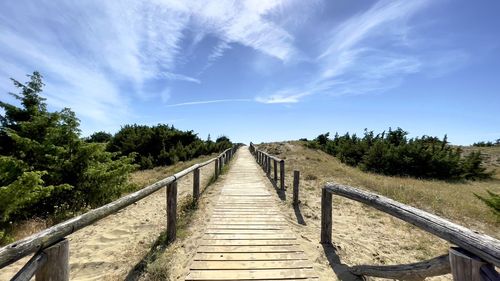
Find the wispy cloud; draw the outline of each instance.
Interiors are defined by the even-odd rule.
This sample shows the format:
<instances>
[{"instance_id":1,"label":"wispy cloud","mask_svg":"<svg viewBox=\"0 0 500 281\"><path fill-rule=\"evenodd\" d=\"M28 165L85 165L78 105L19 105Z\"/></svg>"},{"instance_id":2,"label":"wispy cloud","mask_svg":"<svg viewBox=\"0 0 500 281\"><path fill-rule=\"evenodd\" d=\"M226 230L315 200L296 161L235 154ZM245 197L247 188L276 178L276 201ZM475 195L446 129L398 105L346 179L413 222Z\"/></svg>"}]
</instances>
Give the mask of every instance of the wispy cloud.
<instances>
[{"instance_id":1,"label":"wispy cloud","mask_svg":"<svg viewBox=\"0 0 500 281\"><path fill-rule=\"evenodd\" d=\"M217 0L207 1L95 1L75 2L42 0L38 1L19 0L15 2L3 1L0 5L0 56L3 62L0 77L4 82L10 75L22 80L18 72L29 73L36 69L45 74L49 104L56 107L71 106L78 114L98 122L115 122L131 115L132 111L129 101L133 99L147 100L154 99L168 100L172 81L202 84L196 76L197 70L190 73L178 73L177 67L184 57L182 45L187 30L197 30L193 45L199 44L207 34L220 40L207 58L208 66L216 62L234 43L246 46L275 59L285 62L291 60L297 51L294 45L294 37L271 19L276 15L287 12L289 6L300 5L300 1L221 1Z\"/></svg>"},{"instance_id":2,"label":"wispy cloud","mask_svg":"<svg viewBox=\"0 0 500 281\"><path fill-rule=\"evenodd\" d=\"M215 100L211 100L195 101L181 103L165 105L168 107L176 107L183 106L198 105L209 104L218 103L237 102L251 102L254 100L250 99L219 99Z\"/></svg>"},{"instance_id":3,"label":"wispy cloud","mask_svg":"<svg viewBox=\"0 0 500 281\"><path fill-rule=\"evenodd\" d=\"M256 101L267 103L295 103L307 96L323 93L331 95L360 94L383 91L399 86L407 75L427 71L435 74L452 70L454 66L460 65L466 56L461 52L451 52L447 50L440 53L440 60L430 60L426 53L409 43L408 38L413 35L410 26L410 20L417 13L431 5L431 1L427 0L405 1L394 1L380 0L369 9L353 16L332 29L328 40L322 50L313 63L316 67L316 72L305 81L300 81L302 85L295 87L289 87L256 97Z\"/></svg>"}]
</instances>

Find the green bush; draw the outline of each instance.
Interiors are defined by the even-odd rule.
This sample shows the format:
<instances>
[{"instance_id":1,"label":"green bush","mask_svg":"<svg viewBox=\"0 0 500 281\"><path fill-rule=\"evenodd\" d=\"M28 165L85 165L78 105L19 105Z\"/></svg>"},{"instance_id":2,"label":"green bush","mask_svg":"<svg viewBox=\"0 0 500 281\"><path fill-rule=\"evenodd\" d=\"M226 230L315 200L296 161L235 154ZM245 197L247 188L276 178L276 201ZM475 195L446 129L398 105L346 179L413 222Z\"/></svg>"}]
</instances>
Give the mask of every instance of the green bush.
<instances>
[{"instance_id":1,"label":"green bush","mask_svg":"<svg viewBox=\"0 0 500 281\"><path fill-rule=\"evenodd\" d=\"M49 112L41 95L43 85L42 77L38 72L34 72L26 84L13 80L15 86L20 89L20 94L10 94L20 102L20 107L0 100L0 106L4 111L0 118L0 229L10 221L28 218L34 216L45 217L63 208L69 211L77 211L83 208L96 207L115 199L124 191L128 189L128 174L135 168L132 157L121 157L115 153L107 152L103 144L85 142L80 138L79 121L71 110L67 108L56 112Z\"/></svg>"},{"instance_id":2,"label":"green bush","mask_svg":"<svg viewBox=\"0 0 500 281\"><path fill-rule=\"evenodd\" d=\"M319 135L316 139L307 143L308 147L322 150L337 157L342 162L352 166L356 166L363 170L388 175L410 176L420 178L449 179L484 179L491 176L483 166L483 158L480 152L472 152L463 158L461 148L455 148L449 145L446 136L441 140L435 137L424 136L415 138L407 138L407 132L399 128L375 135L372 131L365 130L364 136L360 137L347 133L340 137L337 133L331 140L328 133Z\"/></svg>"},{"instance_id":3,"label":"green bush","mask_svg":"<svg viewBox=\"0 0 500 281\"><path fill-rule=\"evenodd\" d=\"M184 161L192 159L202 155L206 155L215 152L220 152L232 146L231 140L224 136L217 138L216 142L211 141L209 137L207 141L202 140L192 131L182 131L168 125L160 124L153 126L138 125L134 124L125 126L111 138L107 145L108 151L121 153L123 155L134 155L134 162L139 165L142 169L148 169L157 166L174 164L179 161Z\"/></svg>"}]
</instances>

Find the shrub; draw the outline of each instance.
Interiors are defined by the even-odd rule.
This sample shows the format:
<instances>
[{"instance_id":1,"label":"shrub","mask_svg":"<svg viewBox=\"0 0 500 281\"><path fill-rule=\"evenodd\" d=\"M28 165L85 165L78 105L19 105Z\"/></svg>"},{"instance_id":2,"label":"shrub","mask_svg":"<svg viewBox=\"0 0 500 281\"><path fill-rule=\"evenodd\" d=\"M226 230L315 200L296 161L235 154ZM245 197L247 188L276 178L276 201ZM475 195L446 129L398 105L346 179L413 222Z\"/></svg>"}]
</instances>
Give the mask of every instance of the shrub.
<instances>
[{"instance_id":1,"label":"shrub","mask_svg":"<svg viewBox=\"0 0 500 281\"><path fill-rule=\"evenodd\" d=\"M80 139L79 121L71 110L67 108L56 112L49 112L41 95L43 86L42 77L38 72L34 72L26 84L13 80L15 86L20 89L20 94L12 94L20 103L21 107L1 101L0 105L5 111L0 117L0 229L10 220L27 218L33 216L48 216L61 206L71 210L77 210L88 207L95 207L113 200L128 188L127 180L129 172L136 167L131 163L133 159L105 151L103 144L87 143Z\"/></svg>"},{"instance_id":2,"label":"shrub","mask_svg":"<svg viewBox=\"0 0 500 281\"><path fill-rule=\"evenodd\" d=\"M138 164L141 169L148 169L157 166L174 164L179 161L184 161L192 159L199 156L222 151L232 146L231 141L225 136L218 137L215 143L209 139L203 142L193 131L182 131L168 125L160 124L153 126L135 125L126 125L110 139L107 145L107 150L111 152L117 152L123 155L131 155L134 159L134 163Z\"/></svg>"},{"instance_id":3,"label":"shrub","mask_svg":"<svg viewBox=\"0 0 500 281\"><path fill-rule=\"evenodd\" d=\"M328 133L319 135L316 139L305 144L311 148L318 148L338 158L342 162L352 166L358 166L361 170L390 175L410 176L421 178L448 179L483 179L491 176L483 166L483 158L479 152L473 152L462 158L461 149L450 146L446 136L441 140L435 137L424 136L415 138L407 138L408 133L400 128L374 135L373 131L365 131L363 138L347 133L340 137L337 133L331 140Z\"/></svg>"}]
</instances>

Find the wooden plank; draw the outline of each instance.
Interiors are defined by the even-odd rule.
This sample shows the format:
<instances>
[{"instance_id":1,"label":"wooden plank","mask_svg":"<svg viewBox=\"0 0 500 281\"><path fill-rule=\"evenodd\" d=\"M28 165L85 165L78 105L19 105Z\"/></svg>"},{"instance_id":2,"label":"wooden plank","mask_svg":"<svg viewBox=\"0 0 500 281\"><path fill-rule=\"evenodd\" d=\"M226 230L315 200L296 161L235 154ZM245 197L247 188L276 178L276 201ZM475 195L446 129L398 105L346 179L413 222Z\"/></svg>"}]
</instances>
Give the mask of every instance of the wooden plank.
<instances>
[{"instance_id":1,"label":"wooden plank","mask_svg":"<svg viewBox=\"0 0 500 281\"><path fill-rule=\"evenodd\" d=\"M243 269L291 269L308 268L312 268L311 264L305 260L290 260L286 261L195 261L190 265L190 269L195 270L201 270L205 269L212 270Z\"/></svg>"},{"instance_id":2,"label":"wooden plank","mask_svg":"<svg viewBox=\"0 0 500 281\"><path fill-rule=\"evenodd\" d=\"M442 218L419 209L409 206L379 195L347 186L331 183L327 183L323 189L331 193L336 194L366 204L416 226L424 230L456 245L499 267L500 265L500 241L492 237L482 234L476 233L469 229L451 222Z\"/></svg>"},{"instance_id":3,"label":"wooden plank","mask_svg":"<svg viewBox=\"0 0 500 281\"><path fill-rule=\"evenodd\" d=\"M299 242L296 240L201 240L200 245L201 246L212 246L216 245L231 246L255 246L278 245L299 245Z\"/></svg>"},{"instance_id":4,"label":"wooden plank","mask_svg":"<svg viewBox=\"0 0 500 281\"><path fill-rule=\"evenodd\" d=\"M246 171L238 171L237 176L229 174L227 179L231 184L224 186L220 197L213 210L209 225L207 226L201 239L194 259L190 266L190 272L185 280L312 280L318 281L318 277L314 272L311 264L300 247L300 243L291 230L286 220L276 206L276 202L260 178L258 182L250 177ZM263 167L264 172L270 173L272 164L270 155L256 152L257 158Z\"/></svg>"},{"instance_id":5,"label":"wooden plank","mask_svg":"<svg viewBox=\"0 0 500 281\"><path fill-rule=\"evenodd\" d=\"M251 261L266 261L289 260L307 260L304 254L300 252L294 252L292 253L222 253L197 253L193 260L196 261Z\"/></svg>"},{"instance_id":6,"label":"wooden plank","mask_svg":"<svg viewBox=\"0 0 500 281\"><path fill-rule=\"evenodd\" d=\"M262 219L254 218L236 218L230 217L232 218L216 218L211 220L210 223L213 225L222 225L244 224L257 225L255 224L266 225L270 224L275 225L281 225L286 226L286 222L283 220L276 219L270 218L260 218Z\"/></svg>"},{"instance_id":7,"label":"wooden plank","mask_svg":"<svg viewBox=\"0 0 500 281\"><path fill-rule=\"evenodd\" d=\"M292 278L304 278L315 277L316 275L313 270L309 269L266 269L262 270L226 270L222 271L202 270L191 270L185 280L286 280Z\"/></svg>"},{"instance_id":8,"label":"wooden plank","mask_svg":"<svg viewBox=\"0 0 500 281\"><path fill-rule=\"evenodd\" d=\"M292 240L296 240L296 239L293 235L287 234L206 234L203 239L209 240L211 239L232 240L247 240L251 239L258 240L262 239L263 240L270 240L274 239L279 240L286 240L290 239Z\"/></svg>"},{"instance_id":9,"label":"wooden plank","mask_svg":"<svg viewBox=\"0 0 500 281\"><path fill-rule=\"evenodd\" d=\"M268 229L279 230L288 229L286 226L282 225L248 225L244 224L246 225L208 225L207 229Z\"/></svg>"},{"instance_id":10,"label":"wooden plank","mask_svg":"<svg viewBox=\"0 0 500 281\"><path fill-rule=\"evenodd\" d=\"M274 245L258 246L253 245L249 246L224 246L219 245L215 246L200 246L197 251L199 253L282 253L297 252L301 252L296 245L278 246Z\"/></svg>"},{"instance_id":11,"label":"wooden plank","mask_svg":"<svg viewBox=\"0 0 500 281\"><path fill-rule=\"evenodd\" d=\"M271 230L267 229L208 229L203 233L208 234L279 234L288 234L292 235L293 233L286 231L281 230L279 231L272 229Z\"/></svg>"}]
</instances>

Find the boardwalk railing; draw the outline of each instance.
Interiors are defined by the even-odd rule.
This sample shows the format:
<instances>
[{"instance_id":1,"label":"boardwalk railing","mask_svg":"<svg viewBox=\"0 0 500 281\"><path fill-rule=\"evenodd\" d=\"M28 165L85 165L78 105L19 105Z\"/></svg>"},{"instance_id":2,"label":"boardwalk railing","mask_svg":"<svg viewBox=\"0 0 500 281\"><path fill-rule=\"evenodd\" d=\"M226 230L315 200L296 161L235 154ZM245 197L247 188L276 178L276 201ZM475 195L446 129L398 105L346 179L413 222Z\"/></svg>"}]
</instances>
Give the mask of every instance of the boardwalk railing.
<instances>
[{"instance_id":1,"label":"boardwalk railing","mask_svg":"<svg viewBox=\"0 0 500 281\"><path fill-rule=\"evenodd\" d=\"M278 165L279 167L279 173L280 187L283 192L285 189L285 162L284 160L260 150L252 143L250 143L249 150L253 154L255 158L257 163L262 166L262 167L268 176L271 177L271 171L273 167L274 173L273 180L276 185L278 185Z\"/></svg>"},{"instance_id":2,"label":"boardwalk railing","mask_svg":"<svg viewBox=\"0 0 500 281\"><path fill-rule=\"evenodd\" d=\"M330 244L332 233L332 194L348 198L368 205L414 225L419 228L458 246L450 249L449 254L418 263L404 265L380 266L361 265L352 267L351 270L354 274L402 280L422 280L427 277L452 273L454 280L500 280L500 277L493 266L500 267L500 241L489 236L476 233L469 229L453 223L442 218L413 207L405 205L385 197L351 187L332 183L328 183L322 188L321 211L321 243Z\"/></svg>"},{"instance_id":3,"label":"boardwalk railing","mask_svg":"<svg viewBox=\"0 0 500 281\"><path fill-rule=\"evenodd\" d=\"M165 178L140 190L125 196L115 201L53 226L26 238L0 248L0 269L30 254L36 253L28 262L11 280L29 280L36 274L36 281L69 281L69 243L66 237L78 230L104 218L148 196L166 186L167 202L167 212L166 216L167 230L167 241L172 243L176 238L177 194L177 181L193 171L193 200L198 201L200 194L200 168L215 162L215 178L219 175L223 167L233 156L239 146L235 146L224 151L216 157L202 163L196 164L171 176Z\"/></svg>"}]
</instances>

